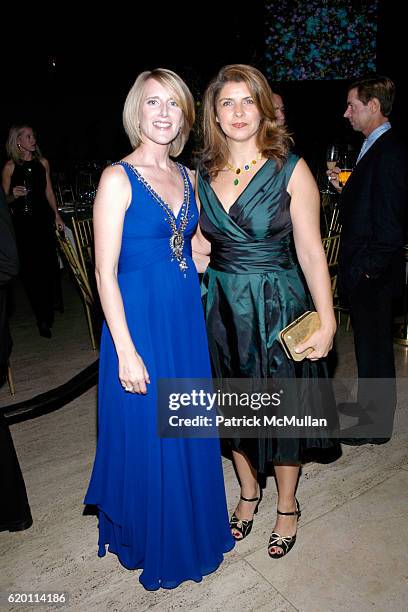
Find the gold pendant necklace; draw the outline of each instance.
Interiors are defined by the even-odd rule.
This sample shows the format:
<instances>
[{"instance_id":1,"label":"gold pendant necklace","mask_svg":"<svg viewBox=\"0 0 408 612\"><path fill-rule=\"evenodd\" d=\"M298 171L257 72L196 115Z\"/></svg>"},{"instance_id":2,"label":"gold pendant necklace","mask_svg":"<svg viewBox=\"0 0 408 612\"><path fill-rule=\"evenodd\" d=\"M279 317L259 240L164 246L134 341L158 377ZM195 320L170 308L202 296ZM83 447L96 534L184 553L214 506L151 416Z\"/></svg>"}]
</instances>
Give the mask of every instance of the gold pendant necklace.
<instances>
[{"instance_id":1,"label":"gold pendant necklace","mask_svg":"<svg viewBox=\"0 0 408 612\"><path fill-rule=\"evenodd\" d=\"M244 164L243 168L239 167L235 167L228 162L227 163L227 168L231 171L236 175L234 180L233 183L235 186L238 186L240 182L239 175L244 171L248 172L252 170L252 169L262 157L262 153L260 152L257 157L256 159L252 159L251 162Z\"/></svg>"}]
</instances>

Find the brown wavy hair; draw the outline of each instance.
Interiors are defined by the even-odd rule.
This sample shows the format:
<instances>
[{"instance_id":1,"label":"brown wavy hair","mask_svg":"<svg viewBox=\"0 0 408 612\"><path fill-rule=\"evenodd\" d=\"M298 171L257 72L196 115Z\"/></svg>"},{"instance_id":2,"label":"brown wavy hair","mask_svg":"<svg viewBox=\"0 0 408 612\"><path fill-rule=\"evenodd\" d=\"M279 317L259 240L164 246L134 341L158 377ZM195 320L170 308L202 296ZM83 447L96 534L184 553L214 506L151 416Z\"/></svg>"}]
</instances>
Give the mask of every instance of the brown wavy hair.
<instances>
[{"instance_id":1,"label":"brown wavy hair","mask_svg":"<svg viewBox=\"0 0 408 612\"><path fill-rule=\"evenodd\" d=\"M222 89L227 82L242 82L246 84L261 115L261 120L257 138L257 145L262 155L268 159L274 159L280 168L287 158L292 142L291 138L285 127L277 125L271 89L264 75L257 69L251 66L243 64L232 64L223 67L209 84L204 94L203 102L202 121L203 148L200 154L200 170L212 178L216 177L219 171L225 167L229 158L229 152L225 135L216 119L216 105Z\"/></svg>"}]
</instances>

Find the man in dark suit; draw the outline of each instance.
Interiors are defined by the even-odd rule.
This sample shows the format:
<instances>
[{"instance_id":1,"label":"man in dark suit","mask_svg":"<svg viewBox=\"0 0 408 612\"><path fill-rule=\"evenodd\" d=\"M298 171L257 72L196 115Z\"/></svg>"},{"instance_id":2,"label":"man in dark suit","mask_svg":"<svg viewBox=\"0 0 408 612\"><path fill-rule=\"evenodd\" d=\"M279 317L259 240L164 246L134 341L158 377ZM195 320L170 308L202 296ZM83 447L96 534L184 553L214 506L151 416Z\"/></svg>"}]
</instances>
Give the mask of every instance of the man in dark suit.
<instances>
[{"instance_id":1,"label":"man in dark suit","mask_svg":"<svg viewBox=\"0 0 408 612\"><path fill-rule=\"evenodd\" d=\"M364 416L361 422L372 423L369 436L356 439L343 439L344 444L385 443L391 436L396 401L395 368L393 346L393 327L392 304L393 298L403 285L402 268L402 250L405 240L405 217L408 199L408 150L392 129L388 117L391 113L395 92L394 83L387 77L374 77L352 83L348 91L347 108L344 115L350 122L354 130L362 132L365 139L352 174L342 189L340 198L341 234L338 275L340 297L349 309L353 328L359 381L356 416Z\"/></svg>"},{"instance_id":2,"label":"man in dark suit","mask_svg":"<svg viewBox=\"0 0 408 612\"><path fill-rule=\"evenodd\" d=\"M0 531L19 531L29 528L32 524L32 519L24 482L8 425L0 408ZM0 384L4 382L4 372L7 367L7 363L11 350L11 339L8 327L6 303L6 293L7 285L12 278L18 274L18 259L15 239L10 218L2 189L0 187L0 369L2 377Z\"/></svg>"}]
</instances>

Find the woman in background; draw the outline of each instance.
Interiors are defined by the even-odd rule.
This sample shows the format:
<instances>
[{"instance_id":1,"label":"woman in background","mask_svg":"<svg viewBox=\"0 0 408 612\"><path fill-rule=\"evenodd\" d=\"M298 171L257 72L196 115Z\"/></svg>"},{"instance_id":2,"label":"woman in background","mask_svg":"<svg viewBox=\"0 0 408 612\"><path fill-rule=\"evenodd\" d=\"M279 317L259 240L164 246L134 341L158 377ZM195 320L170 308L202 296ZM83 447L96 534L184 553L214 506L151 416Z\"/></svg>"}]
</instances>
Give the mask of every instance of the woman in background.
<instances>
[{"instance_id":1,"label":"woman in background","mask_svg":"<svg viewBox=\"0 0 408 612\"><path fill-rule=\"evenodd\" d=\"M60 230L64 230L64 224L58 212L56 200L52 185L49 162L43 157L37 144L36 135L30 125L15 125L10 130L6 146L10 159L4 166L2 174L2 184L11 212L17 243L20 265L20 276L35 316L40 335L50 339L54 316L54 305L60 290L59 270L55 236L55 225Z\"/></svg>"}]
</instances>

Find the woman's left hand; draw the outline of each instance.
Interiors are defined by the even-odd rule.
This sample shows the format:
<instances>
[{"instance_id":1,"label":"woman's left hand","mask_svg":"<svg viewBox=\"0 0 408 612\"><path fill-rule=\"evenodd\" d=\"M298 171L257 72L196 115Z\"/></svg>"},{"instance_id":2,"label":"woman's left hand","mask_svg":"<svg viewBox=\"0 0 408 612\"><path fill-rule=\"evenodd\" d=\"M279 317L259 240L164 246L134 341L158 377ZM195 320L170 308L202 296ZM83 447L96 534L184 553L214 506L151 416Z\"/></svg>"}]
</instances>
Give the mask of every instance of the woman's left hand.
<instances>
[{"instance_id":1,"label":"woman's left hand","mask_svg":"<svg viewBox=\"0 0 408 612\"><path fill-rule=\"evenodd\" d=\"M55 222L56 226L59 231L64 231L65 227L64 223L62 219L59 214L60 213L56 213L55 216Z\"/></svg>"},{"instance_id":2,"label":"woman's left hand","mask_svg":"<svg viewBox=\"0 0 408 612\"><path fill-rule=\"evenodd\" d=\"M313 333L308 340L297 345L295 349L295 353L301 353L309 348L313 348L313 350L306 358L314 361L327 356L333 345L333 341L336 330L336 325L328 327L322 327Z\"/></svg>"}]
</instances>

